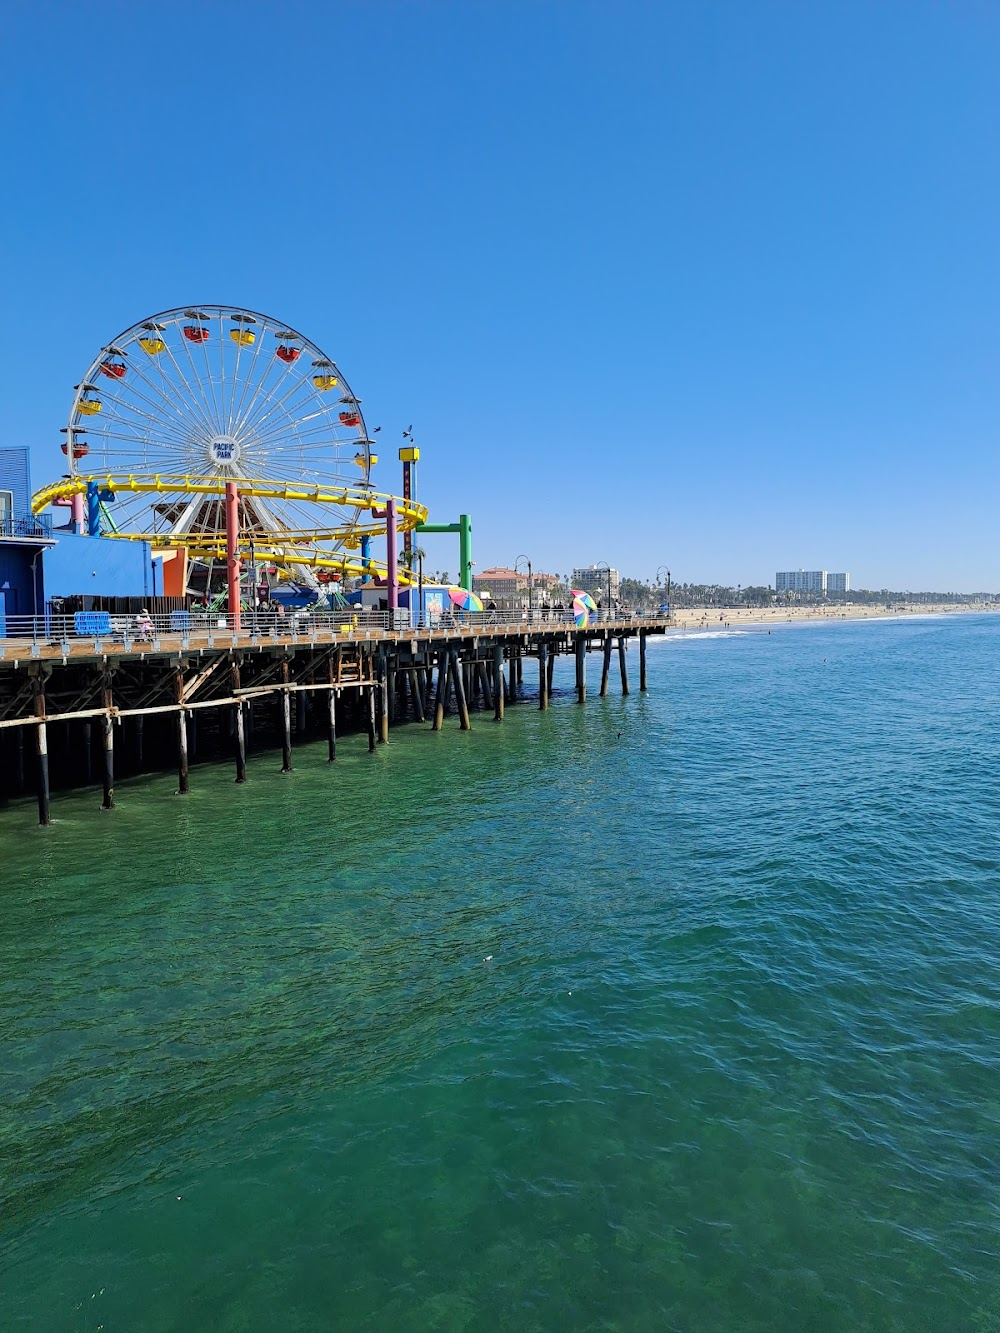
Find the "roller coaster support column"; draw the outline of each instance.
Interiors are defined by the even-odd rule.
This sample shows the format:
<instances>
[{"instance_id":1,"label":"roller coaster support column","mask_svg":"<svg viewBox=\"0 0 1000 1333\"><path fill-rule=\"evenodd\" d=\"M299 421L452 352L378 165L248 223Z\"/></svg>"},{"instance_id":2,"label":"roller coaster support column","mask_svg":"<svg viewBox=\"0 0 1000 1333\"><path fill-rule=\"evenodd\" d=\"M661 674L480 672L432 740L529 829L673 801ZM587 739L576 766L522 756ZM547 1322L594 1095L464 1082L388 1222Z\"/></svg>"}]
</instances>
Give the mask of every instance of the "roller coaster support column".
<instances>
[{"instance_id":1,"label":"roller coaster support column","mask_svg":"<svg viewBox=\"0 0 1000 1333\"><path fill-rule=\"evenodd\" d=\"M99 489L98 482L88 481L86 485L86 506L87 532L89 536L96 537L101 536Z\"/></svg>"},{"instance_id":2,"label":"roller coaster support column","mask_svg":"<svg viewBox=\"0 0 1000 1333\"><path fill-rule=\"evenodd\" d=\"M240 601L240 562L238 550L239 538L238 489L236 481L226 481L225 488L227 575L228 601L233 631L238 633L241 628Z\"/></svg>"},{"instance_id":3,"label":"roller coaster support column","mask_svg":"<svg viewBox=\"0 0 1000 1333\"><path fill-rule=\"evenodd\" d=\"M471 532L472 528L470 515L461 514L458 523L444 524L419 524L416 531L420 533L458 533L460 542L460 586L471 592L472 588Z\"/></svg>"},{"instance_id":4,"label":"roller coaster support column","mask_svg":"<svg viewBox=\"0 0 1000 1333\"><path fill-rule=\"evenodd\" d=\"M82 534L84 530L84 508L85 500L82 494L77 493L72 495L70 500L71 512L71 521L72 531L77 534Z\"/></svg>"},{"instance_id":5,"label":"roller coaster support column","mask_svg":"<svg viewBox=\"0 0 1000 1333\"><path fill-rule=\"evenodd\" d=\"M367 584L371 582L371 575L369 571L371 546L371 540L370 536L362 536L361 541L360 553L362 565L364 570L361 579L362 584Z\"/></svg>"},{"instance_id":6,"label":"roller coaster support column","mask_svg":"<svg viewBox=\"0 0 1000 1333\"><path fill-rule=\"evenodd\" d=\"M397 515L396 500L389 498L384 509L372 509L373 517L386 518L387 550L387 607L390 613L391 627L395 628L392 613L398 608L399 600L397 535Z\"/></svg>"}]
</instances>

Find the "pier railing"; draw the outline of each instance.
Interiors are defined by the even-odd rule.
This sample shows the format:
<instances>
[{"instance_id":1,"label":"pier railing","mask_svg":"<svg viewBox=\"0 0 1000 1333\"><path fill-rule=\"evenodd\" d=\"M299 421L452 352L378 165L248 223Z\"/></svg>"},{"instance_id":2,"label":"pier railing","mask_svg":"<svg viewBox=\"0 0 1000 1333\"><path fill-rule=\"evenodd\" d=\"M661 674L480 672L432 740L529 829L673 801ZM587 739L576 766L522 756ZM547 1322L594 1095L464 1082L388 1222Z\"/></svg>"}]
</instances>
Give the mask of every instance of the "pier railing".
<instances>
[{"instance_id":1,"label":"pier railing","mask_svg":"<svg viewBox=\"0 0 1000 1333\"><path fill-rule=\"evenodd\" d=\"M300 610L265 609L242 611L238 632L231 614L200 609L146 615L118 614L101 611L80 612L70 615L48 613L38 616L0 615L0 652L6 643L20 648L29 642L38 648L62 648L64 652L87 645L98 652L108 645L140 650L178 645L223 646L224 642L241 643L320 638L357 639L413 636L434 633L507 632L541 633L579 628L572 612L499 610L468 612L457 610L414 617L409 611L317 610L309 608ZM616 615L593 614L586 628L627 627L632 624L665 623L665 617L619 611Z\"/></svg>"}]
</instances>

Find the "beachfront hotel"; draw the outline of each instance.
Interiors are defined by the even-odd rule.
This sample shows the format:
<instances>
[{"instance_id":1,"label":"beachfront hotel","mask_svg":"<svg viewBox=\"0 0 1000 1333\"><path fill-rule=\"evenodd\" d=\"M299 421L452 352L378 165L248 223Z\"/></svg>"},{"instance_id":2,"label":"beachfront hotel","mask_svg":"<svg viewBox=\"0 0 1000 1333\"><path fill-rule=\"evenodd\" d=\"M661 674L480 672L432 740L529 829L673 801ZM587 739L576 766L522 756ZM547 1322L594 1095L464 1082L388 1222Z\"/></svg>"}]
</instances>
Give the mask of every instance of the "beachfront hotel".
<instances>
[{"instance_id":1,"label":"beachfront hotel","mask_svg":"<svg viewBox=\"0 0 1000 1333\"><path fill-rule=\"evenodd\" d=\"M850 573L829 573L825 571L812 571L801 569L795 571L777 571L775 577L775 592L797 592L821 594L842 594L850 591Z\"/></svg>"}]
</instances>

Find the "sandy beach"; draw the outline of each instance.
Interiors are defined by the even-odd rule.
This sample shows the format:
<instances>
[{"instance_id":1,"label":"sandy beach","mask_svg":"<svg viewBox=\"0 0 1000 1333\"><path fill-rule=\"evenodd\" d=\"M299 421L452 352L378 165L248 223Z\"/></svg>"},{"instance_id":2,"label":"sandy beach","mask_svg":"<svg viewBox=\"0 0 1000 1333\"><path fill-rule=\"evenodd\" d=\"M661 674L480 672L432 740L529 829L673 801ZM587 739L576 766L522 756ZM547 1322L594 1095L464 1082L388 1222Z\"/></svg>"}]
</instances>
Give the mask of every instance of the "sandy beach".
<instances>
[{"instance_id":1,"label":"sandy beach","mask_svg":"<svg viewBox=\"0 0 1000 1333\"><path fill-rule=\"evenodd\" d=\"M993 612L999 610L993 603L959 604L950 603L928 604L893 604L887 605L820 607L743 608L679 608L673 611L670 622L681 628L712 629L811 621L827 623L838 620L880 619L947 614L963 614Z\"/></svg>"}]
</instances>

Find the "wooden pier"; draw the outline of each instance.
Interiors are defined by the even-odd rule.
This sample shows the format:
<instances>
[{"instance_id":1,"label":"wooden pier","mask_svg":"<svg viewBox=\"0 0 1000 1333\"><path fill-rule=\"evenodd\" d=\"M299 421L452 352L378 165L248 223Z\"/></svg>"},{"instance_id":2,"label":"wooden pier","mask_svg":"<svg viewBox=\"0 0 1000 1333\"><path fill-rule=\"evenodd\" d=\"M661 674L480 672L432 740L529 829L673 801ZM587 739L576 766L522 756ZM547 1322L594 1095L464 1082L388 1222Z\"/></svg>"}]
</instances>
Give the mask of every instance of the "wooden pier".
<instances>
[{"instance_id":1,"label":"wooden pier","mask_svg":"<svg viewBox=\"0 0 1000 1333\"><path fill-rule=\"evenodd\" d=\"M329 761L336 761L338 727L367 731L370 751L388 741L391 726L409 720L441 732L450 714L468 731L477 715L503 722L506 707L523 698L525 663L537 664L537 707L548 709L556 657L574 659L576 696L581 705L587 698L587 664L590 651L601 652L600 696L607 695L616 646L622 694L629 694L627 647L634 638L638 643L640 692L647 689L646 639L668 628L662 619L630 619L578 628L573 624L517 621L400 630L351 624L234 632L219 627L156 633L151 641L83 639L0 640L0 798L21 797L35 787L40 824L49 823L51 790L101 784L101 809L114 809L115 777L176 767L178 794L189 792L191 763L199 751L216 758L231 756L237 783L245 781L254 742L281 746L283 773L293 770L293 739L326 737Z\"/></svg>"}]
</instances>

